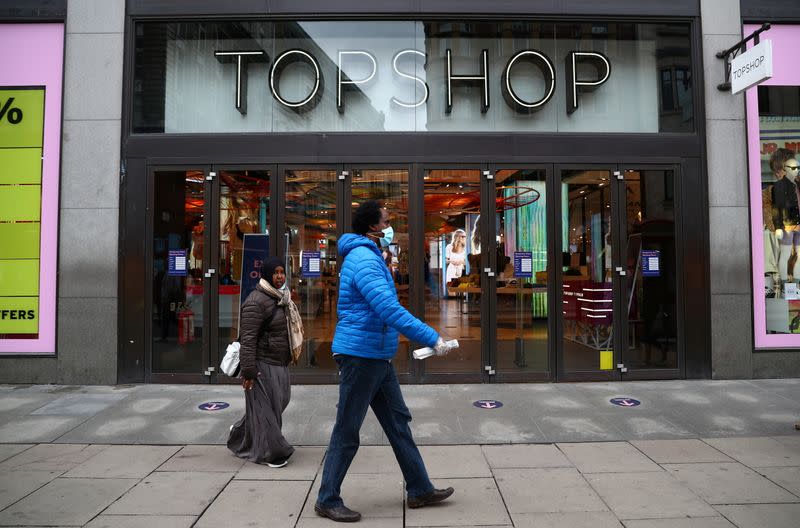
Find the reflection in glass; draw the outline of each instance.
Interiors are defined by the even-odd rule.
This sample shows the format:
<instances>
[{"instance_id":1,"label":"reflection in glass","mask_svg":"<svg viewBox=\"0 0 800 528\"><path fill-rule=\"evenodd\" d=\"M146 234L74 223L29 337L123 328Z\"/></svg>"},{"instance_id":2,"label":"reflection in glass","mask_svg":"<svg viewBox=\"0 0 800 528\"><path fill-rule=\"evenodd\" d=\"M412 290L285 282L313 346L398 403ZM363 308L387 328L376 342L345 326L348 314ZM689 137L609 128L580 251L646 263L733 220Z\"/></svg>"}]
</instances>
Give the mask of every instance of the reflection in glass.
<instances>
[{"instance_id":1,"label":"reflection in glass","mask_svg":"<svg viewBox=\"0 0 800 528\"><path fill-rule=\"evenodd\" d=\"M658 368L677 368L677 343L676 262L673 190L673 170L625 171L627 239L626 243L627 251L625 266L627 270L626 294L622 300L627 303L628 323L628 344L624 362L629 369Z\"/></svg>"},{"instance_id":2,"label":"reflection in glass","mask_svg":"<svg viewBox=\"0 0 800 528\"><path fill-rule=\"evenodd\" d=\"M390 223L394 231L393 244L381 251L393 277L400 302L405 308L410 309L409 298L410 285L409 260L410 255L409 248L408 213L409 209L408 198L408 169L360 169L354 171L352 182L352 206L354 210L362 201L375 200L382 204L390 212ZM408 339L401 334L397 353L392 362L398 372L408 372L410 367L410 345Z\"/></svg>"},{"instance_id":3,"label":"reflection in glass","mask_svg":"<svg viewBox=\"0 0 800 528\"><path fill-rule=\"evenodd\" d=\"M260 240L252 242L248 241L248 251L268 251L270 179L270 172L265 170L223 170L218 171L220 186L219 213L220 225L219 238L219 263L217 268L219 305L218 317L219 333L219 350L222 355L228 344L238 337L240 307L257 283L257 276L260 270L261 259L244 259L244 250L245 238L260 236Z\"/></svg>"},{"instance_id":4,"label":"reflection in glass","mask_svg":"<svg viewBox=\"0 0 800 528\"><path fill-rule=\"evenodd\" d=\"M549 367L547 349L547 227L546 174L544 170L500 170L494 175L497 183L495 200L500 229L497 252L497 312L497 368L503 372L536 371L547 371Z\"/></svg>"},{"instance_id":5,"label":"reflection in glass","mask_svg":"<svg viewBox=\"0 0 800 528\"><path fill-rule=\"evenodd\" d=\"M337 320L336 309L338 294L338 278L336 220L336 172L332 170L288 170L284 172L286 189L285 193L286 225L283 242L286 248L288 283L302 317L305 331L305 346L297 368L301 370L317 370L335 371L335 363L332 356L331 346ZM302 260L305 252L320 258L319 270L303 269Z\"/></svg>"},{"instance_id":6,"label":"reflection in glass","mask_svg":"<svg viewBox=\"0 0 800 528\"><path fill-rule=\"evenodd\" d=\"M610 172L601 170L564 170L562 174L562 222L566 229L563 244L562 281L563 285L562 306L564 332L563 351L565 371L592 371L613 369L613 354L614 340L612 331L613 317L611 206Z\"/></svg>"},{"instance_id":7,"label":"reflection in glass","mask_svg":"<svg viewBox=\"0 0 800 528\"><path fill-rule=\"evenodd\" d=\"M480 170L427 170L424 177L425 281L425 320L447 338L457 338L460 343L460 348L441 358L425 362L426 372L479 373L482 365L481 346L481 283L480 266L482 245L480 222Z\"/></svg>"},{"instance_id":8,"label":"reflection in glass","mask_svg":"<svg viewBox=\"0 0 800 528\"><path fill-rule=\"evenodd\" d=\"M204 213L204 172L200 170L183 171L158 171L154 176L153 254L152 259L153 284L152 301L152 368L154 372L194 373L199 374L204 370L202 345L203 329Z\"/></svg>"}]
</instances>

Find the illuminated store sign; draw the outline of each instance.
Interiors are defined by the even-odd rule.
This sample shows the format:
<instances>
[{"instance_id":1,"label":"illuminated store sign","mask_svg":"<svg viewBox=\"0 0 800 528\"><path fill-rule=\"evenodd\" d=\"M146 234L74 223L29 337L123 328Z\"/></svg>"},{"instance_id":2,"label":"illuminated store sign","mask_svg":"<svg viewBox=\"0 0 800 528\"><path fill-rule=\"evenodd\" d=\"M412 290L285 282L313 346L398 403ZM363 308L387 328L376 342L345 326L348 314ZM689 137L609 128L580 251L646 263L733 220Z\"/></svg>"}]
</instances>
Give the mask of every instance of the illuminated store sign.
<instances>
[{"instance_id":1,"label":"illuminated store sign","mask_svg":"<svg viewBox=\"0 0 800 528\"><path fill-rule=\"evenodd\" d=\"M56 274L58 238L58 197L64 24L3 24L0 30L0 49L15 50L0 56L0 354L55 354Z\"/></svg>"},{"instance_id":2,"label":"illuminated store sign","mask_svg":"<svg viewBox=\"0 0 800 528\"><path fill-rule=\"evenodd\" d=\"M501 77L500 86L505 102L518 113L527 114L540 110L553 96L556 86L556 72L554 64L547 55L536 50L523 50L516 53L508 60ZM292 49L283 52L275 58L269 72L269 89L274 99L284 107L298 113L303 113L313 110L322 98L324 81L320 63L312 53L299 49ZM579 94L595 90L609 79L611 72L611 63L607 57L597 52L570 51L565 58L566 74L566 113L571 114L579 107ZM374 79L378 70L378 59L371 52L360 50L340 50L338 54L336 89L336 108L340 114L345 113L346 93L368 84ZM454 90L464 87L479 87L481 94L481 113L486 113L490 106L489 54L487 49L482 50L477 65L477 72L457 73L453 71L451 51L448 47L445 53L445 104L444 108L445 114L451 114L454 103ZM263 50L242 50L238 51L215 51L214 55L221 63L232 63L236 66L234 107L244 116L247 110L247 67L250 62L270 62L268 54ZM545 79L545 87L540 99L526 100L515 91L512 85L512 78L515 66L525 62L537 68ZM313 76L308 91L292 100L281 94L279 88L281 74L290 65L299 62L309 65ZM397 52L392 60L394 75L401 79L410 79L421 86L423 94L418 101L404 102L392 96L392 103L405 108L415 108L426 103L431 92L426 80L399 68L398 59L405 55L416 55L427 62L427 54L410 48ZM361 61L367 65L369 73L358 79L351 79L344 72L345 61ZM581 64L592 65L596 70L596 75L587 79L579 75L577 67Z\"/></svg>"}]
</instances>

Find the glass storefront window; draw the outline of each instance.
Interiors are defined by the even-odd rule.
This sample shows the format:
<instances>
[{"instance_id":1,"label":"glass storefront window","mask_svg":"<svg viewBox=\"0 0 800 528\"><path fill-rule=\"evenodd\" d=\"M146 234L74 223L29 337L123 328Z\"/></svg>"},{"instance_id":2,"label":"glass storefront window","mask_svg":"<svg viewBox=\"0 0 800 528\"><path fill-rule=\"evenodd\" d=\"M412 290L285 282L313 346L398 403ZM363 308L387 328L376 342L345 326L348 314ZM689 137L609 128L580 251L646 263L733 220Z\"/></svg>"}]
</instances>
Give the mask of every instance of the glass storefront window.
<instances>
[{"instance_id":1,"label":"glass storefront window","mask_svg":"<svg viewBox=\"0 0 800 528\"><path fill-rule=\"evenodd\" d=\"M443 131L458 132L693 132L694 126L689 23L642 24L615 22L560 23L525 21L220 21L212 22L137 22L135 29L136 41L133 88L133 133L252 132Z\"/></svg>"},{"instance_id":2,"label":"glass storefront window","mask_svg":"<svg viewBox=\"0 0 800 528\"><path fill-rule=\"evenodd\" d=\"M772 78L746 92L747 114L753 283L754 337L756 349L800 349L800 268L798 254L800 250L800 190L798 177L800 161L800 72L795 66L795 52L800 46L800 25L775 25L761 37L772 40L774 73ZM743 30L747 35L761 26L744 26Z\"/></svg>"}]
</instances>

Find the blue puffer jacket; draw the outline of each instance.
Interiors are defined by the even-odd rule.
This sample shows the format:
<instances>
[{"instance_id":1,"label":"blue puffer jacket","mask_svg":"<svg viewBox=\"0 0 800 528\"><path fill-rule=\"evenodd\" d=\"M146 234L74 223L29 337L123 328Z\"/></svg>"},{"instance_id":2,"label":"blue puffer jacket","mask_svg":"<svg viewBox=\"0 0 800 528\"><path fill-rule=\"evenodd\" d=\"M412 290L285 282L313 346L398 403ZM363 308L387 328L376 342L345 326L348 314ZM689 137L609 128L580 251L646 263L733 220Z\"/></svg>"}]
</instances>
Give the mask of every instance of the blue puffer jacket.
<instances>
[{"instance_id":1,"label":"blue puffer jacket","mask_svg":"<svg viewBox=\"0 0 800 528\"><path fill-rule=\"evenodd\" d=\"M439 337L436 331L416 318L399 303L393 280L376 244L367 237L349 233L343 235L338 242L338 250L344 258L340 279L338 305L338 321L332 347L334 353L370 358L391 359L396 353L398 345L398 331L411 340L429 346L434 346Z\"/></svg>"}]
</instances>

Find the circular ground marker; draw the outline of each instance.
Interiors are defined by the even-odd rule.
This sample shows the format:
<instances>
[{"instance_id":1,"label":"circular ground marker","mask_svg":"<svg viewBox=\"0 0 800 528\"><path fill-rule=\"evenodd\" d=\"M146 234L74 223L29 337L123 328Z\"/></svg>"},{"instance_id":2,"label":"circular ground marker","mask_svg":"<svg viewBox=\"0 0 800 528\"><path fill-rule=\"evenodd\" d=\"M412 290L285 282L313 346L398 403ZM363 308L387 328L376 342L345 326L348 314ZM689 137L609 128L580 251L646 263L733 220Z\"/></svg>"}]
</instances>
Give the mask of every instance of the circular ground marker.
<instances>
[{"instance_id":1,"label":"circular ground marker","mask_svg":"<svg viewBox=\"0 0 800 528\"><path fill-rule=\"evenodd\" d=\"M499 401L495 400L478 400L472 403L476 407L484 409L494 409L502 407L503 403Z\"/></svg>"},{"instance_id":2,"label":"circular ground marker","mask_svg":"<svg viewBox=\"0 0 800 528\"><path fill-rule=\"evenodd\" d=\"M609 402L617 406L630 407L634 407L640 405L641 402L635 399L631 398L612 398Z\"/></svg>"},{"instance_id":3,"label":"circular ground marker","mask_svg":"<svg viewBox=\"0 0 800 528\"><path fill-rule=\"evenodd\" d=\"M199 409L205 411L216 411L221 410L227 408L230 404L226 402L207 402L198 406Z\"/></svg>"}]
</instances>

